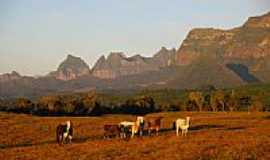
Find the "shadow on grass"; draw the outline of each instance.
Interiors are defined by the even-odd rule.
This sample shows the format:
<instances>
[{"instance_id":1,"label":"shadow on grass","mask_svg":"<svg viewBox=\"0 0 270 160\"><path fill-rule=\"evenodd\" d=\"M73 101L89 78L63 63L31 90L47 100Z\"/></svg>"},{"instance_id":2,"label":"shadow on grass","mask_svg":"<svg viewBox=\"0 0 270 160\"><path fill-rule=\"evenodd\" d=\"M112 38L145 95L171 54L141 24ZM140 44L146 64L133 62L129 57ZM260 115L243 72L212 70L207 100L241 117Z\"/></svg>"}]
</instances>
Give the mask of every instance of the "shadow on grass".
<instances>
[{"instance_id":1,"label":"shadow on grass","mask_svg":"<svg viewBox=\"0 0 270 160\"><path fill-rule=\"evenodd\" d=\"M0 144L0 149L7 149L20 147L24 147L37 146L47 144L52 144L56 142L57 141L49 140L51 141L46 141L38 143L33 144L32 142L24 142L16 144Z\"/></svg>"},{"instance_id":2,"label":"shadow on grass","mask_svg":"<svg viewBox=\"0 0 270 160\"><path fill-rule=\"evenodd\" d=\"M189 130L194 131L202 130L207 129L218 129L226 127L223 125L198 125L196 126L191 126Z\"/></svg>"},{"instance_id":3,"label":"shadow on grass","mask_svg":"<svg viewBox=\"0 0 270 160\"><path fill-rule=\"evenodd\" d=\"M197 131L201 130L214 129L220 129L225 128L225 125L198 125L194 126L191 126L189 129L189 131ZM171 132L175 132L176 128L172 127L170 128L161 128L159 131L159 135L166 135L166 134ZM148 130L147 129L145 130L144 131L143 137L152 136L156 135L156 132L154 131L151 132L151 135L148 134ZM230 129L234 129L234 128L227 128ZM235 128L235 130L236 129L238 128Z\"/></svg>"},{"instance_id":4,"label":"shadow on grass","mask_svg":"<svg viewBox=\"0 0 270 160\"><path fill-rule=\"evenodd\" d=\"M230 128L226 128L225 130L234 131L239 130L243 130L247 128L245 127L228 127Z\"/></svg>"},{"instance_id":5,"label":"shadow on grass","mask_svg":"<svg viewBox=\"0 0 270 160\"><path fill-rule=\"evenodd\" d=\"M174 131L176 129L172 128L164 128L160 129L160 132L163 133L171 131Z\"/></svg>"},{"instance_id":6,"label":"shadow on grass","mask_svg":"<svg viewBox=\"0 0 270 160\"><path fill-rule=\"evenodd\" d=\"M24 142L16 144L0 144L0 149L8 149L20 147L24 147L39 146L47 144L55 144L57 143L56 140L50 140L48 141L40 142L40 143ZM89 140L99 140L103 139L103 136L80 136L78 137L74 137L74 140L73 138L72 143L81 143L85 142Z\"/></svg>"},{"instance_id":7,"label":"shadow on grass","mask_svg":"<svg viewBox=\"0 0 270 160\"><path fill-rule=\"evenodd\" d=\"M264 119L270 120L270 115L266 116L265 115Z\"/></svg>"},{"instance_id":8,"label":"shadow on grass","mask_svg":"<svg viewBox=\"0 0 270 160\"><path fill-rule=\"evenodd\" d=\"M82 136L76 137L71 141L74 143L81 143L91 140L101 140L105 138L101 135L95 135L93 136Z\"/></svg>"}]
</instances>

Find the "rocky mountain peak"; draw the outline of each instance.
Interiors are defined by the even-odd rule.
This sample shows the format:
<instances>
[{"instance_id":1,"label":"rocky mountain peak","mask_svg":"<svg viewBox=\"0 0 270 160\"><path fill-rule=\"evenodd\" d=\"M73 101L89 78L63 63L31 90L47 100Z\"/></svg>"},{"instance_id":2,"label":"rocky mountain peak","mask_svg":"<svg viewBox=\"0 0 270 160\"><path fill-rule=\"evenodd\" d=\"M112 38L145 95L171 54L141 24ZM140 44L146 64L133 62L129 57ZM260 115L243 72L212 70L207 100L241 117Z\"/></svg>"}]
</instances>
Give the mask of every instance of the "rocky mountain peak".
<instances>
[{"instance_id":1,"label":"rocky mountain peak","mask_svg":"<svg viewBox=\"0 0 270 160\"><path fill-rule=\"evenodd\" d=\"M0 75L0 82L7 82L12 80L21 79L22 77L18 72L14 71L10 72L12 73L7 73Z\"/></svg>"},{"instance_id":2,"label":"rocky mountain peak","mask_svg":"<svg viewBox=\"0 0 270 160\"><path fill-rule=\"evenodd\" d=\"M253 17L248 18L247 22L244 25L244 27L257 28L270 28L270 12L267 13L261 16Z\"/></svg>"},{"instance_id":3,"label":"rocky mountain peak","mask_svg":"<svg viewBox=\"0 0 270 160\"><path fill-rule=\"evenodd\" d=\"M122 52L112 52L108 55L107 59L110 59L108 60L113 59L111 60L117 59L121 59L126 57L124 53Z\"/></svg>"},{"instance_id":4,"label":"rocky mountain peak","mask_svg":"<svg viewBox=\"0 0 270 160\"><path fill-rule=\"evenodd\" d=\"M88 65L79 57L78 57L68 54L66 58L60 65L58 69L61 69L59 70L63 69L71 67L72 68L76 68L74 69L82 67L88 67Z\"/></svg>"},{"instance_id":5,"label":"rocky mountain peak","mask_svg":"<svg viewBox=\"0 0 270 160\"><path fill-rule=\"evenodd\" d=\"M170 49L172 50L165 48L167 47L161 47L161 49L153 56L155 57L166 56L171 54L175 54L176 51L175 48Z\"/></svg>"},{"instance_id":6,"label":"rocky mountain peak","mask_svg":"<svg viewBox=\"0 0 270 160\"><path fill-rule=\"evenodd\" d=\"M104 55L102 55L96 62L93 68L92 69L93 71L96 70L100 69L104 67L105 67L105 65L107 65L106 59ZM106 66L106 68L110 67L108 66Z\"/></svg>"},{"instance_id":7,"label":"rocky mountain peak","mask_svg":"<svg viewBox=\"0 0 270 160\"><path fill-rule=\"evenodd\" d=\"M165 47L161 47L161 48L153 57L153 59L157 65L158 64L160 68L164 67L169 66L175 63L174 62L176 52L175 48L169 49L168 49Z\"/></svg>"},{"instance_id":8,"label":"rocky mountain peak","mask_svg":"<svg viewBox=\"0 0 270 160\"><path fill-rule=\"evenodd\" d=\"M57 70L57 71L51 73L49 74L57 79L64 80L70 80L78 78L78 77L90 74L90 70L88 65L79 57L74 56L69 54L66 58L59 66Z\"/></svg>"},{"instance_id":9,"label":"rocky mountain peak","mask_svg":"<svg viewBox=\"0 0 270 160\"><path fill-rule=\"evenodd\" d=\"M18 72L14 71L12 71L10 75L16 77L21 77L21 76Z\"/></svg>"}]
</instances>

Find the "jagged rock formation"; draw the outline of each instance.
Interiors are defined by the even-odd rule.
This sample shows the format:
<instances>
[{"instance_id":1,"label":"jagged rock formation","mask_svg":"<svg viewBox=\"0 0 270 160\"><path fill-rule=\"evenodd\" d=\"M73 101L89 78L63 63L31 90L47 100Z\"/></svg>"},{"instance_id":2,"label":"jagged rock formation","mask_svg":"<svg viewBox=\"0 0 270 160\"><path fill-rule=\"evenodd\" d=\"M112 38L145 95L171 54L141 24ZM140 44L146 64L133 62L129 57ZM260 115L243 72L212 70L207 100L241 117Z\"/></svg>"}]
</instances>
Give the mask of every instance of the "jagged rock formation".
<instances>
[{"instance_id":1,"label":"jagged rock formation","mask_svg":"<svg viewBox=\"0 0 270 160\"><path fill-rule=\"evenodd\" d=\"M66 59L61 63L56 71L50 73L49 76L55 77L57 79L66 81L69 80L77 79L77 78L82 76L89 75L90 74L90 70L89 67L81 58L70 55L68 55Z\"/></svg>"},{"instance_id":2,"label":"jagged rock formation","mask_svg":"<svg viewBox=\"0 0 270 160\"><path fill-rule=\"evenodd\" d=\"M153 58L154 63L158 65L158 66L162 68L163 67L167 67L173 65L174 65L175 61L175 58L176 50L177 49L173 48L170 50L164 47L163 47L153 56L152 60Z\"/></svg>"},{"instance_id":3,"label":"jagged rock formation","mask_svg":"<svg viewBox=\"0 0 270 160\"><path fill-rule=\"evenodd\" d=\"M176 49L169 50L164 47L162 47L160 51L152 57L145 57L138 55L136 55L131 57L127 57L122 53L110 53L106 60L105 56L100 57L96 64L94 66L92 70L93 75L102 79L114 79L121 76L135 75L138 74L151 71L157 71L161 69L159 68L170 66L173 62L174 55L176 51L174 50Z\"/></svg>"},{"instance_id":4,"label":"jagged rock formation","mask_svg":"<svg viewBox=\"0 0 270 160\"><path fill-rule=\"evenodd\" d=\"M237 61L241 60L248 61L262 58L270 56L270 12L262 16L249 18L247 22L241 27L229 30L223 30L210 28L202 29L193 29L188 35L177 52L176 59L177 64L182 65L186 65L192 63L196 59L202 54L208 54L215 55L216 57L225 61Z\"/></svg>"}]
</instances>

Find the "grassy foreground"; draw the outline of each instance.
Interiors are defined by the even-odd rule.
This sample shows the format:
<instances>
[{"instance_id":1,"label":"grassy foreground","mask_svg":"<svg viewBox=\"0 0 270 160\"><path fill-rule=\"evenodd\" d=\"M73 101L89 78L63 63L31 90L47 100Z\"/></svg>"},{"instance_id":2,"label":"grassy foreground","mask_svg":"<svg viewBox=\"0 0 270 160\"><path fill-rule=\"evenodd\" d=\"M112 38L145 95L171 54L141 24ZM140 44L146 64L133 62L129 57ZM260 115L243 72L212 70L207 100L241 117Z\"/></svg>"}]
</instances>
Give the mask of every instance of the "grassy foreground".
<instances>
[{"instance_id":1,"label":"grassy foreground","mask_svg":"<svg viewBox=\"0 0 270 160\"><path fill-rule=\"evenodd\" d=\"M108 140L103 140L103 125L117 123L123 120L135 120L135 117L130 115L107 115L99 117L37 117L28 115L20 114L0 113L0 159L20 159L24 160L39 159L51 159L80 160L103 159L107 160L116 159L140 159L144 160L169 159L199 159L203 160L214 159L228 160L233 159L270 159L270 113L255 113L237 112L233 113L187 112L173 112L167 113L150 114L146 116L151 116L160 115L164 116L162 123L162 130L159 136L152 136L136 137L127 141L115 138ZM74 140L72 144L61 146L55 143L55 131L56 125L68 119L73 120L75 131ZM172 128L172 123L176 118L191 116L191 127L187 137L176 137L175 132Z\"/></svg>"}]
</instances>

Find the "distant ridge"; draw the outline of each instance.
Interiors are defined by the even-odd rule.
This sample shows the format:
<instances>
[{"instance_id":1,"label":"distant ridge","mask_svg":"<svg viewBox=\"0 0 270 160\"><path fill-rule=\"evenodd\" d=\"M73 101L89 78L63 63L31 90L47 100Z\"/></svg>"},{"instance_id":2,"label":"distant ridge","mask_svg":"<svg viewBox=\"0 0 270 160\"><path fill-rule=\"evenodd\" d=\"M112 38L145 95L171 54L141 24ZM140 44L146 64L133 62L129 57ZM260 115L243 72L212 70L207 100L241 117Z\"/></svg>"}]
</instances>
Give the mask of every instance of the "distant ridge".
<instances>
[{"instance_id":1,"label":"distant ridge","mask_svg":"<svg viewBox=\"0 0 270 160\"><path fill-rule=\"evenodd\" d=\"M151 57L144 57L140 55L135 55L127 58L123 52L116 52L110 53L108 57L101 56L91 69L81 58L69 54L64 61L60 64L56 71L54 71L45 76L36 78L32 77L23 76L16 72L9 73L0 75L0 98L6 98L22 96L35 97L42 95L54 93L79 92L93 90L125 90L154 89L162 89L166 88L179 89L195 89L204 86L213 86L219 88L232 87L254 83L270 83L270 12L261 16L253 17L249 18L242 26L236 28L225 30L210 28L199 28L191 30L186 38L177 50L163 47Z\"/></svg>"}]
</instances>

